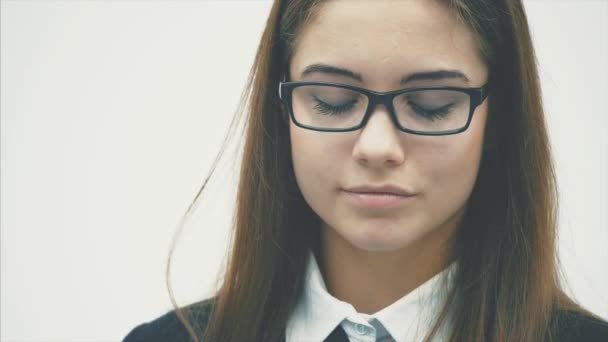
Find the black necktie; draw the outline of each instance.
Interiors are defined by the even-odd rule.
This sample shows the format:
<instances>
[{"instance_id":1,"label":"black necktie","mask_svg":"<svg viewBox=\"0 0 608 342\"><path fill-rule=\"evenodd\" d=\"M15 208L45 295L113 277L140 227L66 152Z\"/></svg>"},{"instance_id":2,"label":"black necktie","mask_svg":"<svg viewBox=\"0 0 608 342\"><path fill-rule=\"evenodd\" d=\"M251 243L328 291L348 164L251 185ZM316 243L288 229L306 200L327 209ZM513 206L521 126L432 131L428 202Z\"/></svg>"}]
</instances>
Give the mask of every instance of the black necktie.
<instances>
[{"instance_id":1,"label":"black necktie","mask_svg":"<svg viewBox=\"0 0 608 342\"><path fill-rule=\"evenodd\" d=\"M349 342L348 336L346 334L341 325L338 325L332 332L324 341L325 342Z\"/></svg>"},{"instance_id":2,"label":"black necktie","mask_svg":"<svg viewBox=\"0 0 608 342\"><path fill-rule=\"evenodd\" d=\"M323 342L349 342L348 336L341 326L342 325L338 325L331 333ZM281 341L286 341L286 337L283 333Z\"/></svg>"}]
</instances>

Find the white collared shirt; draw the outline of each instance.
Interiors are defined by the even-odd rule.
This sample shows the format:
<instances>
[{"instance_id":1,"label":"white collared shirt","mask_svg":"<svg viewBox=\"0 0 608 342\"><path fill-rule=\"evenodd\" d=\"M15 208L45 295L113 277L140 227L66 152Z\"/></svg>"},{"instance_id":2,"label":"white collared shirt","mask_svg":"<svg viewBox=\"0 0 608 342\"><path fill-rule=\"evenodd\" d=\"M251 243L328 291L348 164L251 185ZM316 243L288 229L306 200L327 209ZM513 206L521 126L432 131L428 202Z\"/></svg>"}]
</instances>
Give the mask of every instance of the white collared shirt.
<instances>
[{"instance_id":1,"label":"white collared shirt","mask_svg":"<svg viewBox=\"0 0 608 342\"><path fill-rule=\"evenodd\" d=\"M329 294L313 253L310 252L304 290L293 313L288 321L286 331L286 342L323 342L339 324L344 329L350 341L365 342L409 342L422 341L430 329L436 313L443 298L443 293L437 290L441 277L452 275L455 267L455 262L406 295L387 307L371 315L358 313L352 305L336 298ZM441 327L433 341L443 341L447 339L445 334L449 323L449 319Z\"/></svg>"}]
</instances>

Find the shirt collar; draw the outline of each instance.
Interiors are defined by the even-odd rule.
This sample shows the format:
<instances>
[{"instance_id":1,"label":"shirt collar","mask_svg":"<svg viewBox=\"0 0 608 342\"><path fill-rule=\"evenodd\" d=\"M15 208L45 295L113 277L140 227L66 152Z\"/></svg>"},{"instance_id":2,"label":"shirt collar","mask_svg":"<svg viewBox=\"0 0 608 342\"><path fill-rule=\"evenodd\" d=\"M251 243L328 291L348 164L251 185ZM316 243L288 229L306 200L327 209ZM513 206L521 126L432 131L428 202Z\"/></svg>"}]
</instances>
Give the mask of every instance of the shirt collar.
<instances>
[{"instance_id":1,"label":"shirt collar","mask_svg":"<svg viewBox=\"0 0 608 342\"><path fill-rule=\"evenodd\" d=\"M394 303L371 315L358 313L353 306L332 296L327 290L314 254L310 251L305 280L305 287L293 313L287 323L286 336L286 342L305 341L322 341L345 319L355 323L369 324L374 319L378 320L396 341L410 341L424 337L443 297L437 289L442 276L451 276L455 268L454 261L446 268Z\"/></svg>"}]
</instances>

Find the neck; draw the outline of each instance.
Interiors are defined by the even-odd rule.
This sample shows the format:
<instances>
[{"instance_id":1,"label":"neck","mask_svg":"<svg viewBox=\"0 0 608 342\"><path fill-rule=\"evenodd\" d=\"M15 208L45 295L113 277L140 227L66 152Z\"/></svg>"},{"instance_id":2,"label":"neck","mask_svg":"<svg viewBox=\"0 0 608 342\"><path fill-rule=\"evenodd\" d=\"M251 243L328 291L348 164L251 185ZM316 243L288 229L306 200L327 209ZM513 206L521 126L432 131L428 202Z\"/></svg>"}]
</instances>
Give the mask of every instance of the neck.
<instances>
[{"instance_id":1,"label":"neck","mask_svg":"<svg viewBox=\"0 0 608 342\"><path fill-rule=\"evenodd\" d=\"M342 237L332 228L322 224L321 229L321 236L322 242L319 266L329 293L337 299L350 303L359 313L373 314L388 306L415 289L441 271L449 264L446 259L447 243L455 227L453 222L435 230L424 237L401 249L388 251L369 251L358 248Z\"/></svg>"}]
</instances>

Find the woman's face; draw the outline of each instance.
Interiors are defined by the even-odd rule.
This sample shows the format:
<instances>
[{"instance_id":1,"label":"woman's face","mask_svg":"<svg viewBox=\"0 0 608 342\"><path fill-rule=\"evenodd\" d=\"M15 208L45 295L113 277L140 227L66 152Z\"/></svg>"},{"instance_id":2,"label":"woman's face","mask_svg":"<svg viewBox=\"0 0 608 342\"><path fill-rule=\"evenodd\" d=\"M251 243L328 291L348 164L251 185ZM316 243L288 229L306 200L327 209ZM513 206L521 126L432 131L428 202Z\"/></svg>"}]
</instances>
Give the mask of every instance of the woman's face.
<instances>
[{"instance_id":1,"label":"woman's face","mask_svg":"<svg viewBox=\"0 0 608 342\"><path fill-rule=\"evenodd\" d=\"M368 251L393 251L405 248L441 232L451 233L461 217L477 176L482 148L487 106L487 99L475 111L470 126L463 133L441 136L424 136L405 133L395 127L385 106L377 105L365 127L357 131L333 133L303 129L290 123L291 148L296 179L305 200L320 217L325 231L351 246ZM479 54L479 48L471 31L438 2L425 0L393 1L349 1L325 2L315 17L300 30L290 65L291 80L343 83L382 92L418 86L446 86L479 87L487 81L487 69ZM370 207L359 204L344 189L363 185L393 185L416 194L391 207ZM402 79L414 74L440 70L459 71L467 77L421 79L401 84ZM324 64L351 71L361 76L361 82L347 76L317 71L302 76L303 71L312 64Z\"/></svg>"}]
</instances>

